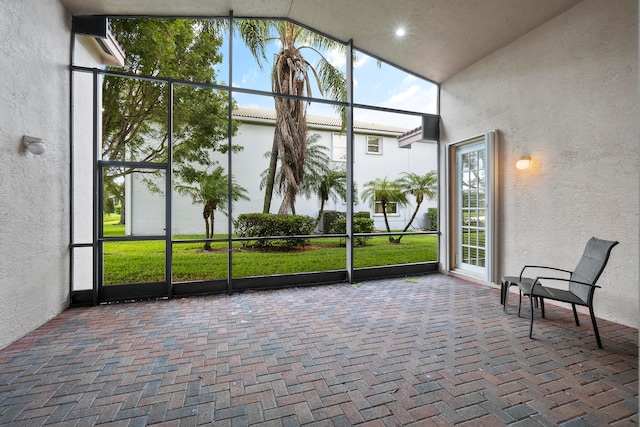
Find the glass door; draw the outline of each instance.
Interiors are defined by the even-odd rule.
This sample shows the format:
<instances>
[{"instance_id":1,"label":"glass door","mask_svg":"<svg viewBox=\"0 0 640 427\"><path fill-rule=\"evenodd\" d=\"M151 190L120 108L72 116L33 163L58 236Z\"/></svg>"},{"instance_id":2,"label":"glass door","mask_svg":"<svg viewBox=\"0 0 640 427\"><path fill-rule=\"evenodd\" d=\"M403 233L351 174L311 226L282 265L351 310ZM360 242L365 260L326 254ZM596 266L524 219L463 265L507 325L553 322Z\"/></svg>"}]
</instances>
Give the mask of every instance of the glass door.
<instances>
[{"instance_id":1,"label":"glass door","mask_svg":"<svg viewBox=\"0 0 640 427\"><path fill-rule=\"evenodd\" d=\"M494 148L494 132L490 132L482 136L462 143L456 146L455 153L455 181L456 197L454 202L455 234L455 268L481 278L487 281L494 281L492 260L495 254L492 235L494 229L492 225L496 202L493 188L495 171L493 166Z\"/></svg>"},{"instance_id":2,"label":"glass door","mask_svg":"<svg viewBox=\"0 0 640 427\"><path fill-rule=\"evenodd\" d=\"M469 270L483 273L486 265L486 219L487 215L486 192L486 150L484 141L460 148L457 155L458 172L457 176L458 188L458 204L459 208L457 214L458 240L457 263L460 267Z\"/></svg>"}]
</instances>

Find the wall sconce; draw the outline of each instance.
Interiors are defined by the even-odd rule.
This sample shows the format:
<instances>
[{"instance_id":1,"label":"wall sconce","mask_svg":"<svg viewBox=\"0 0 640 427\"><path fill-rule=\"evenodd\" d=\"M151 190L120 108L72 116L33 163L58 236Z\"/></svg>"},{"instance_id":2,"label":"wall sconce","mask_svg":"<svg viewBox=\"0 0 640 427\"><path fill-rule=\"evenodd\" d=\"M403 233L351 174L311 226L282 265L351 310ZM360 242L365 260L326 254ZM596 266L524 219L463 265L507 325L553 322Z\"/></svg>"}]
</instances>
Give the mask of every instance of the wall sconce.
<instances>
[{"instance_id":1,"label":"wall sconce","mask_svg":"<svg viewBox=\"0 0 640 427\"><path fill-rule=\"evenodd\" d=\"M530 157L521 157L516 163L516 168L520 170L524 170L527 169L530 163Z\"/></svg>"},{"instance_id":2,"label":"wall sconce","mask_svg":"<svg viewBox=\"0 0 640 427\"><path fill-rule=\"evenodd\" d=\"M46 151L46 147L42 139L28 136L24 134L23 139L23 144L28 151L35 155L43 155Z\"/></svg>"}]
</instances>

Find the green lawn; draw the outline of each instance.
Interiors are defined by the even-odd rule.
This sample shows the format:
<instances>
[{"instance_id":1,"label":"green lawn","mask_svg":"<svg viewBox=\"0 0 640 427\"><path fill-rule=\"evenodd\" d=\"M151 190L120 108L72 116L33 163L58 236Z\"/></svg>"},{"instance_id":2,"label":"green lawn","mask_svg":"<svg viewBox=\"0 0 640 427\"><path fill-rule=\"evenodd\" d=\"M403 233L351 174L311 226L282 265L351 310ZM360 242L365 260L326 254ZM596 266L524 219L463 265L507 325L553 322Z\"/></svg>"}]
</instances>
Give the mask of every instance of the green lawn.
<instances>
[{"instance_id":1,"label":"green lawn","mask_svg":"<svg viewBox=\"0 0 640 427\"><path fill-rule=\"evenodd\" d=\"M246 248L239 243L234 244L232 256L234 277L241 277L337 270L346 269L346 251L339 239L323 239L312 239L310 245L304 248L290 251L274 250L262 250ZM165 241L132 241L130 242L104 242L104 284L130 283L164 281ZM433 261L437 259L436 247L438 239L433 235L405 235L400 244L390 244L386 235L369 239L366 246L354 248L354 267L358 268ZM211 244L215 250L209 251L202 250L203 243L174 243L172 260L173 282L221 279L227 278L227 242ZM124 236L124 226L117 224L118 218L105 218L104 236ZM203 236L173 236L177 240L197 239Z\"/></svg>"},{"instance_id":2,"label":"green lawn","mask_svg":"<svg viewBox=\"0 0 640 427\"><path fill-rule=\"evenodd\" d=\"M103 235L108 237L119 236L125 236L125 226L119 224L120 220L120 215L116 214L103 214Z\"/></svg>"}]
</instances>

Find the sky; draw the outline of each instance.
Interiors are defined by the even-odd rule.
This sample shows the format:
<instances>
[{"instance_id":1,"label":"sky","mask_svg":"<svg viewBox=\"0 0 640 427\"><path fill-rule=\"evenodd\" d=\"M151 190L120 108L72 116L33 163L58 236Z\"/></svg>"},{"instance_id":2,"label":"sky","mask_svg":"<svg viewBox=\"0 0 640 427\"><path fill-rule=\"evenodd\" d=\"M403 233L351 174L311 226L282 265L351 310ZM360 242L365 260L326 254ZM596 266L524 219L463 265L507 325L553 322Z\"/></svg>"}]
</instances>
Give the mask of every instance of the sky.
<instances>
[{"instance_id":1,"label":"sky","mask_svg":"<svg viewBox=\"0 0 640 427\"><path fill-rule=\"evenodd\" d=\"M354 103L380 106L395 109L436 114L437 110L437 87L428 81L398 69L386 63L379 63L375 59L357 51L354 66ZM274 42L269 45L267 53L268 61L262 61L262 70L241 39L235 36L233 42L233 87L271 91L271 80L270 73L272 65L272 59L279 49L279 45ZM359 109L354 114L354 120L386 124L411 129L421 125L420 116L391 114L384 112ZM269 109L273 109L273 98L243 94L236 92L233 97L240 106ZM342 71L346 72L346 55L334 50L322 53L328 60ZM311 104L307 114L335 116L331 106L319 103ZM228 82L228 57L217 67L219 79ZM308 61L315 65L319 56L310 49L303 49L301 52ZM321 96L315 83L312 89L313 96ZM228 45L226 40L222 52L228 52Z\"/></svg>"}]
</instances>

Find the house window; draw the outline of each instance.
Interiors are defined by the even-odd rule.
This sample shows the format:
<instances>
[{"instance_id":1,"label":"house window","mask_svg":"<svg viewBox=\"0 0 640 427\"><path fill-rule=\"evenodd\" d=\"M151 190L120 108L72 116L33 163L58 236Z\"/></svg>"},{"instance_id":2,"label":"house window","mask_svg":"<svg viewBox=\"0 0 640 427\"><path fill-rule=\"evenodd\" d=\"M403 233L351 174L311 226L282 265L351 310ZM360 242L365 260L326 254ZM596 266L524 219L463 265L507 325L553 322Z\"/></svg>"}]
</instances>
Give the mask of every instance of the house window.
<instances>
[{"instance_id":1,"label":"house window","mask_svg":"<svg viewBox=\"0 0 640 427\"><path fill-rule=\"evenodd\" d=\"M383 138L379 137L368 136L367 139L367 154L382 154L382 139Z\"/></svg>"},{"instance_id":2,"label":"house window","mask_svg":"<svg viewBox=\"0 0 640 427\"><path fill-rule=\"evenodd\" d=\"M332 137L332 160L337 161L342 161L342 162L346 161L346 134L334 133Z\"/></svg>"},{"instance_id":3,"label":"house window","mask_svg":"<svg viewBox=\"0 0 640 427\"><path fill-rule=\"evenodd\" d=\"M374 210L374 214L383 214L383 210L382 199L380 192L376 190L376 198ZM397 214L397 203L395 202L387 201L386 206L386 214Z\"/></svg>"},{"instance_id":4,"label":"house window","mask_svg":"<svg viewBox=\"0 0 640 427\"><path fill-rule=\"evenodd\" d=\"M394 202L388 202L386 206L386 210L387 214L397 214L397 204ZM375 214L383 214L382 202L380 201L376 201L375 204Z\"/></svg>"}]
</instances>

